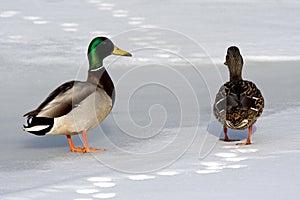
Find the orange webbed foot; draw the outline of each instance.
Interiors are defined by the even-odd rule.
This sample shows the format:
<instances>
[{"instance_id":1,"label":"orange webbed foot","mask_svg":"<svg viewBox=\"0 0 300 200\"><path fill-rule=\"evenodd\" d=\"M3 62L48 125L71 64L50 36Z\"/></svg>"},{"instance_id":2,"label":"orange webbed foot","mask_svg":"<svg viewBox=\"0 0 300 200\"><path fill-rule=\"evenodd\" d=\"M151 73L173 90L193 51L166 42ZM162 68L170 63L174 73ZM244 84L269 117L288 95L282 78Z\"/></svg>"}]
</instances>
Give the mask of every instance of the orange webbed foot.
<instances>
[{"instance_id":1,"label":"orange webbed foot","mask_svg":"<svg viewBox=\"0 0 300 200\"><path fill-rule=\"evenodd\" d=\"M76 147L72 147L71 149L70 147L71 152L83 152L84 153L85 152L85 148Z\"/></svg>"},{"instance_id":2,"label":"orange webbed foot","mask_svg":"<svg viewBox=\"0 0 300 200\"><path fill-rule=\"evenodd\" d=\"M83 132L83 138L85 146L86 147L80 148L82 147L75 147L73 143L70 135L67 135L67 137L70 147L71 152L78 152L85 153L89 153L104 152L105 150L106 149L102 149L90 148L88 144L87 139L86 132Z\"/></svg>"},{"instance_id":3,"label":"orange webbed foot","mask_svg":"<svg viewBox=\"0 0 300 200\"><path fill-rule=\"evenodd\" d=\"M100 152L104 152L107 150L103 149L90 148L86 149L85 147L85 152L83 153L93 153Z\"/></svg>"}]
</instances>

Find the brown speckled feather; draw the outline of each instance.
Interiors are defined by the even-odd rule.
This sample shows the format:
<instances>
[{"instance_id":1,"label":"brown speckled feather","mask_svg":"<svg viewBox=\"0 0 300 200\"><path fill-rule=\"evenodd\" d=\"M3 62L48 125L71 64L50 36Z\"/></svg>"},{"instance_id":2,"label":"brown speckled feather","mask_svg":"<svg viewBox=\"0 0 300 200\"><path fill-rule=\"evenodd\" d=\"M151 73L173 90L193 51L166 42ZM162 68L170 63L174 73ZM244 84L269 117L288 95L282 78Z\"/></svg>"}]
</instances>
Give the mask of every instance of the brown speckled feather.
<instances>
[{"instance_id":1,"label":"brown speckled feather","mask_svg":"<svg viewBox=\"0 0 300 200\"><path fill-rule=\"evenodd\" d=\"M240 80L236 81L230 81L224 84L220 89L216 96L214 107L214 113L216 117L222 124L227 126L233 129L245 129L255 123L258 117L262 114L264 106L264 100L262 95L260 91L253 82L248 81L244 80Z\"/></svg>"}]
</instances>

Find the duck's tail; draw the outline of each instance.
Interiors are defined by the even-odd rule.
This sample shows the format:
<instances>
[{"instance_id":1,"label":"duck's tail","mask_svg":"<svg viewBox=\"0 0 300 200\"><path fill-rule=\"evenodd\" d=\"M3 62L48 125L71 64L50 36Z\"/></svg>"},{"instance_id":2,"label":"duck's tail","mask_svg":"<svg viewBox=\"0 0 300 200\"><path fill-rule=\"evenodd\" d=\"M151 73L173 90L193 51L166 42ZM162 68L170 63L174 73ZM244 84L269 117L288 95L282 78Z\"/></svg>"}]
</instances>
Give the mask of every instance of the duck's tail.
<instances>
[{"instance_id":1,"label":"duck's tail","mask_svg":"<svg viewBox=\"0 0 300 200\"><path fill-rule=\"evenodd\" d=\"M32 116L28 116L27 121L27 125L23 125L23 130L28 132L39 136L43 136L51 130L54 124L54 120L53 118L49 118Z\"/></svg>"}]
</instances>

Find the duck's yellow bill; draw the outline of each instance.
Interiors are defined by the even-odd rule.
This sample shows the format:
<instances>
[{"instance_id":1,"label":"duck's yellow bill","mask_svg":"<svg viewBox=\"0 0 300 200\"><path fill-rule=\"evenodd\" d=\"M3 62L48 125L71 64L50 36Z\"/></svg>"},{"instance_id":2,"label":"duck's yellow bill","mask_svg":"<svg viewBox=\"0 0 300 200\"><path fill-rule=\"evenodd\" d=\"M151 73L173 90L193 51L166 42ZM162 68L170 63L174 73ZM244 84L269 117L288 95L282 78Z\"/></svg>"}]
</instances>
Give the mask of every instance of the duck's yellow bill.
<instances>
[{"instance_id":1,"label":"duck's yellow bill","mask_svg":"<svg viewBox=\"0 0 300 200\"><path fill-rule=\"evenodd\" d=\"M114 46L113 54L115 55L126 56L130 56L131 58L132 54L130 53L125 51L118 48L119 47Z\"/></svg>"}]
</instances>

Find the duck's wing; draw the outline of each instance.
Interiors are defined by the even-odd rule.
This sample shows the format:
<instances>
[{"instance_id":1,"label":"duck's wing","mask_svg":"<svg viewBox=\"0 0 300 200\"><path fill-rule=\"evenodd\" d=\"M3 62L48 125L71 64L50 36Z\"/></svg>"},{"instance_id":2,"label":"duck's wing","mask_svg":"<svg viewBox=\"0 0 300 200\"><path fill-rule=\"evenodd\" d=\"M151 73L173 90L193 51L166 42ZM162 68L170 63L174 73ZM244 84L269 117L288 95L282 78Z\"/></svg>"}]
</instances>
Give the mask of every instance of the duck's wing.
<instances>
[{"instance_id":1,"label":"duck's wing","mask_svg":"<svg viewBox=\"0 0 300 200\"><path fill-rule=\"evenodd\" d=\"M96 85L85 82L75 81L70 81L63 84L53 91L41 104L38 108L32 111L25 114L24 117L27 116L28 118L33 117L56 118L65 115L71 111L75 107L79 105L81 101L82 101L86 98L97 89Z\"/></svg>"},{"instance_id":2,"label":"duck's wing","mask_svg":"<svg viewBox=\"0 0 300 200\"><path fill-rule=\"evenodd\" d=\"M256 118L257 117L258 117L262 114L264 106L264 99L261 92L253 82L249 81L243 81L243 87L244 87L242 95L241 93L240 101L241 103L243 108L250 109L257 112Z\"/></svg>"},{"instance_id":3,"label":"duck's wing","mask_svg":"<svg viewBox=\"0 0 300 200\"><path fill-rule=\"evenodd\" d=\"M264 104L264 100L262 95L260 91L253 82L240 80L242 81L236 82L228 82L223 85L220 89L216 96L214 107L214 112L217 117L224 111L224 113L230 113L234 110L246 111L252 110L256 112L256 116L252 117L259 117L263 110Z\"/></svg>"}]
</instances>

